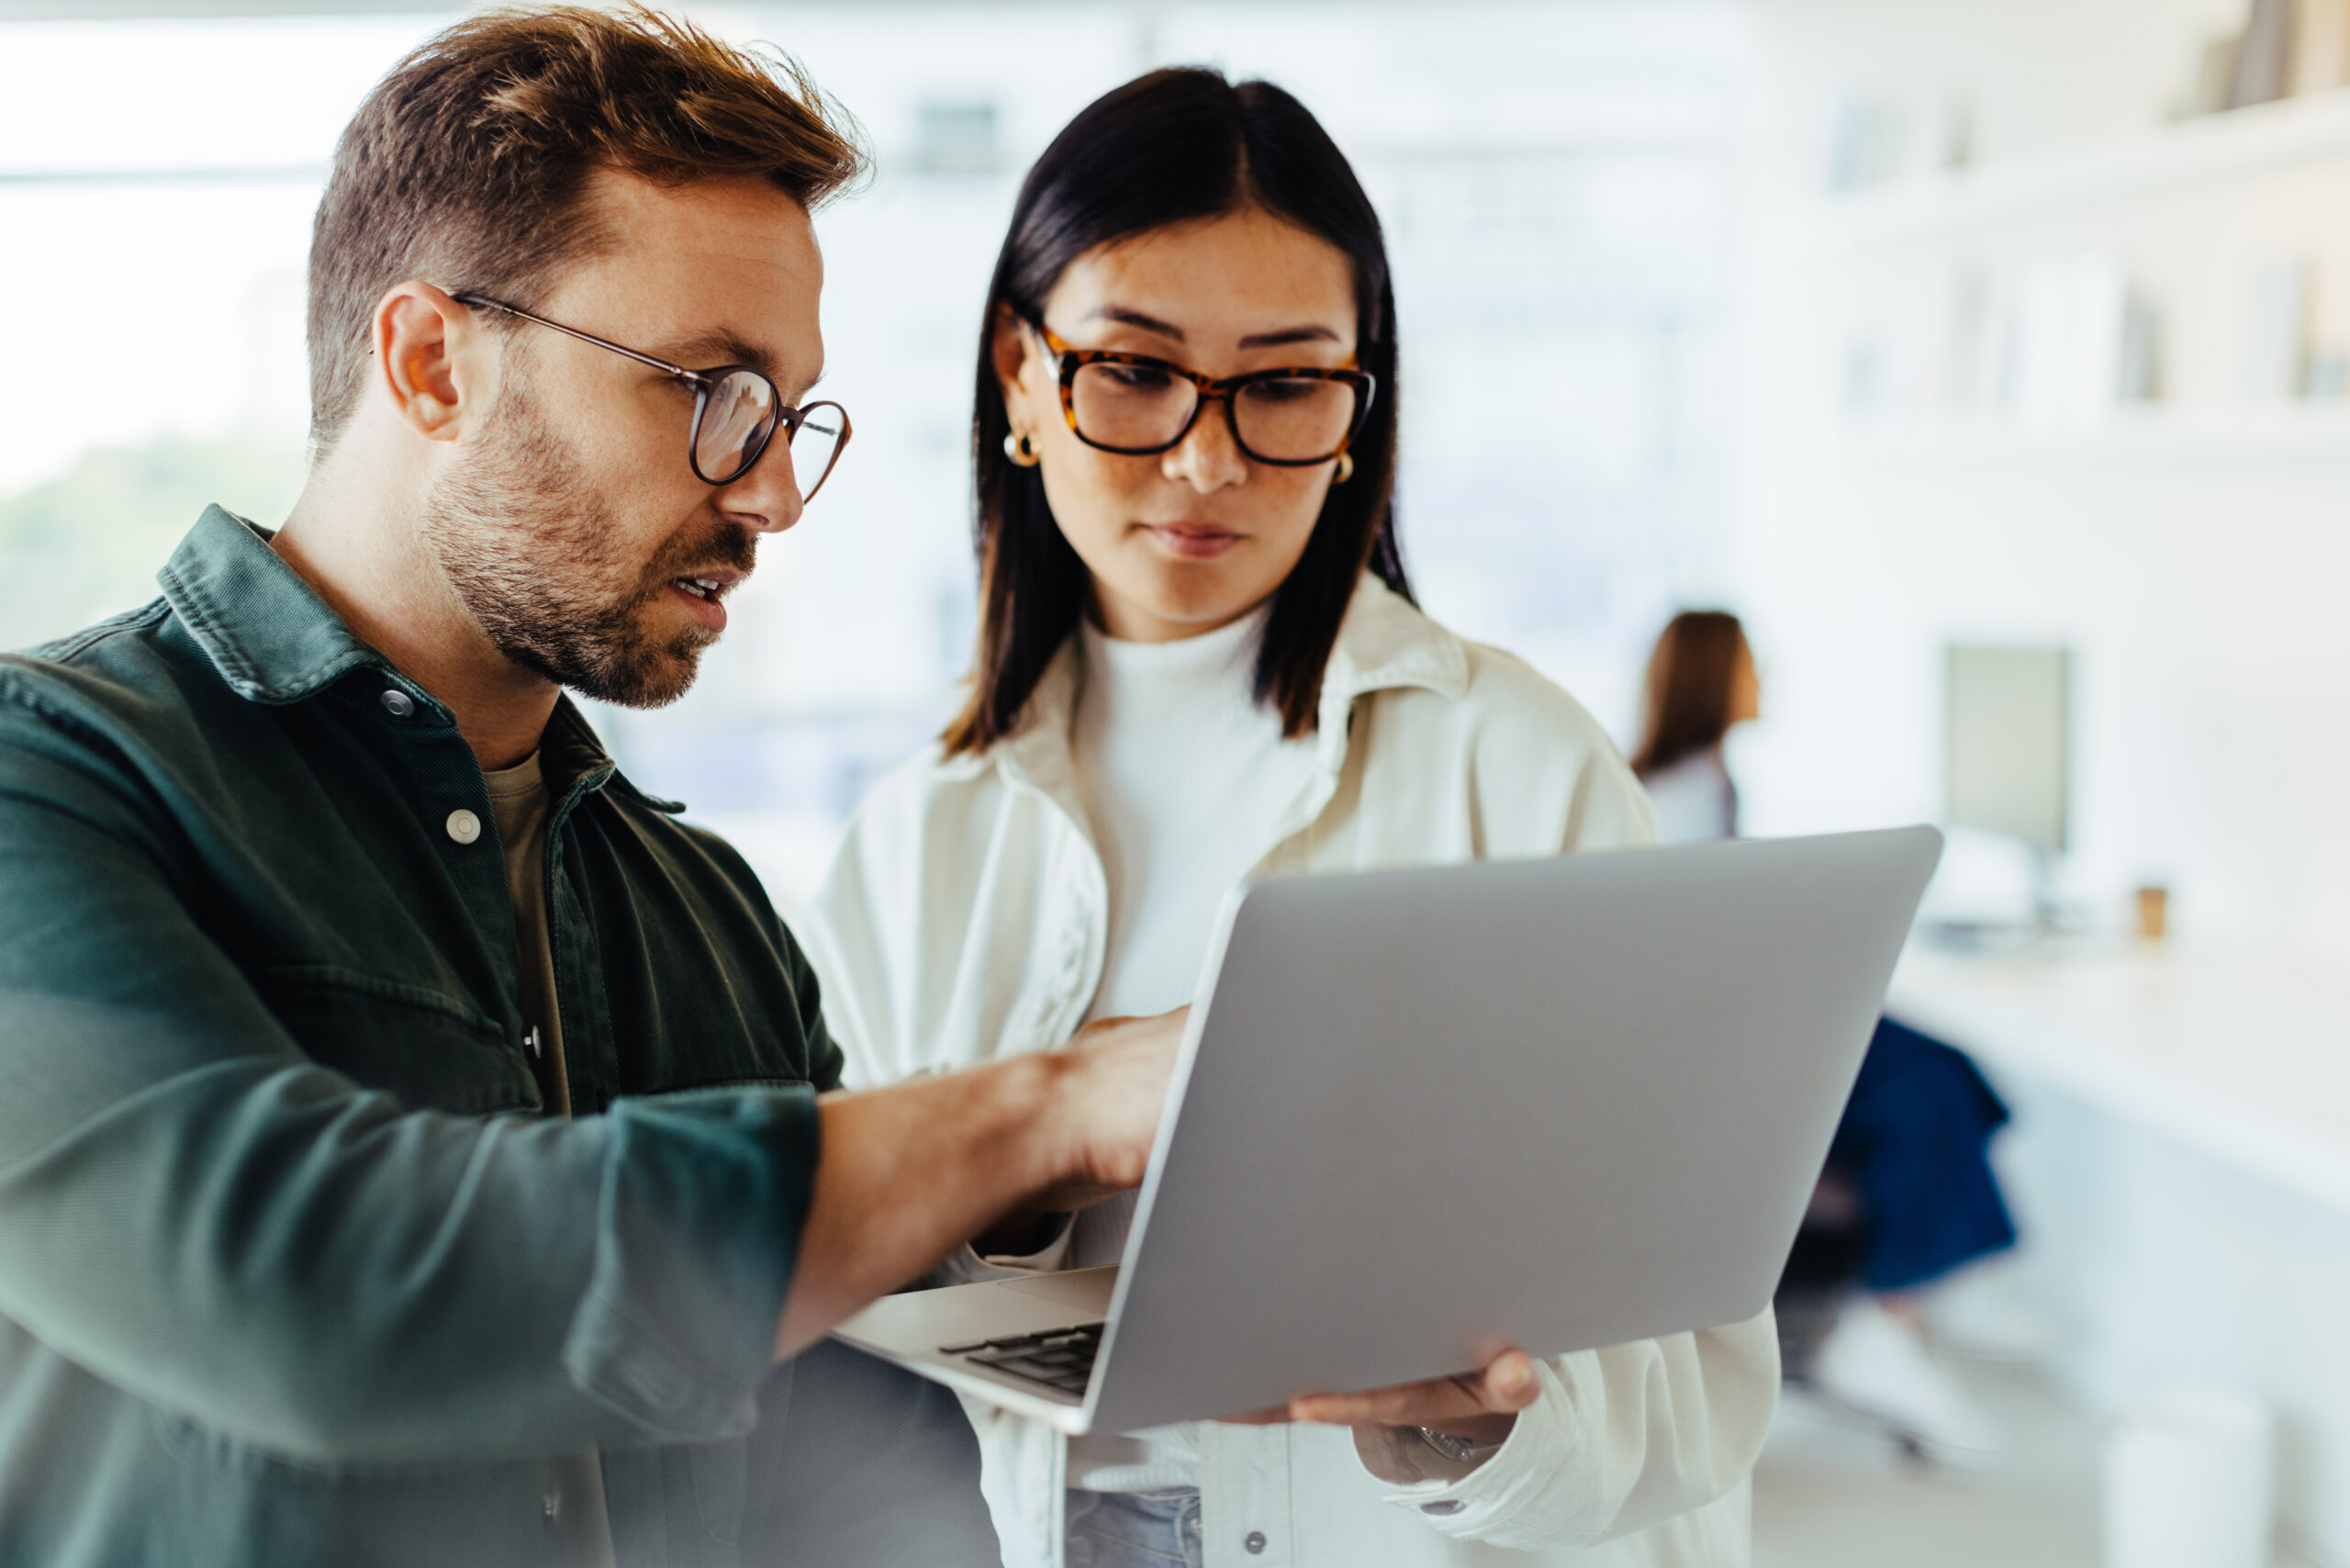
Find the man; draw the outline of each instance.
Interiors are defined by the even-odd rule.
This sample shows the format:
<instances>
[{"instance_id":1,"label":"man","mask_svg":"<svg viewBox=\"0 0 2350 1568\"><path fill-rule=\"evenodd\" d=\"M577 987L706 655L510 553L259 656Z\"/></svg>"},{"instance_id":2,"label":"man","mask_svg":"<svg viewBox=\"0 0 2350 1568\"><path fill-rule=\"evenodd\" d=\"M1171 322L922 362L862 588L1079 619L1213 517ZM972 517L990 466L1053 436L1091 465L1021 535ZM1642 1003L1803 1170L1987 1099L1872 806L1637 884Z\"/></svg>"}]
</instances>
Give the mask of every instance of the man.
<instances>
[{"instance_id":1,"label":"man","mask_svg":"<svg viewBox=\"0 0 2350 1568\"><path fill-rule=\"evenodd\" d=\"M156 603L0 666L0 1564L994 1562L967 1430L944 1394L840 1351L792 1356L1013 1206L1139 1179L1172 1059L1173 1021L1120 1025L1051 1058L844 1097L809 969L738 855L621 778L561 689L648 705L682 693L765 535L793 527L847 425L836 409L803 407L822 367L810 207L857 173L860 159L806 83L648 13L479 16L427 42L374 91L345 134L317 218L308 315L317 457L306 492L275 536L213 509L165 566Z\"/></svg>"},{"instance_id":2,"label":"man","mask_svg":"<svg viewBox=\"0 0 2350 1568\"><path fill-rule=\"evenodd\" d=\"M310 271L313 473L279 532L210 509L163 568L158 601L0 666L0 1565L993 1563L969 1429L942 1391L819 1342L828 1327L1019 1206L1062 1209L1139 1182L1166 1090L1181 1020L1110 1021L1067 1052L845 1096L809 967L738 855L621 778L562 690L649 706L683 693L766 535L793 527L850 431L839 408L807 397L822 369L811 207L857 174L862 161L806 81L652 13L485 13L431 39L378 84L344 134L318 215ZM1514 1350L1477 1375L1298 1403L1287 1416L1387 1425L1525 1408L1539 1384Z\"/></svg>"}]
</instances>

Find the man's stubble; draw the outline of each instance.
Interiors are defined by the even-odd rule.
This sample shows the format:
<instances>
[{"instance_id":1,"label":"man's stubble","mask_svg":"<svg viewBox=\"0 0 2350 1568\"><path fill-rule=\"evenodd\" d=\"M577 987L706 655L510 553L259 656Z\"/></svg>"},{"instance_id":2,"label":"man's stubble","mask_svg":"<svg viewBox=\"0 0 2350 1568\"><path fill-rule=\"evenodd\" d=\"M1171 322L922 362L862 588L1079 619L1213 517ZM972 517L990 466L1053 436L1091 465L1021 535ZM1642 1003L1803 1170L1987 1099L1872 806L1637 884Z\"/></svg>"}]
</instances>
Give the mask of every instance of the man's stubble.
<instances>
[{"instance_id":1,"label":"man's stubble","mask_svg":"<svg viewBox=\"0 0 2350 1568\"><path fill-rule=\"evenodd\" d=\"M426 498L420 523L424 540L470 614L506 658L585 696L627 707L654 709L676 700L692 685L701 654L717 635L698 626L663 636L640 625L674 576L722 566L747 575L755 562L755 542L745 530L722 524L671 537L651 563L628 558L612 510L588 479L577 455L547 424L517 354L509 358L509 375L472 454L438 482Z\"/></svg>"}]
</instances>

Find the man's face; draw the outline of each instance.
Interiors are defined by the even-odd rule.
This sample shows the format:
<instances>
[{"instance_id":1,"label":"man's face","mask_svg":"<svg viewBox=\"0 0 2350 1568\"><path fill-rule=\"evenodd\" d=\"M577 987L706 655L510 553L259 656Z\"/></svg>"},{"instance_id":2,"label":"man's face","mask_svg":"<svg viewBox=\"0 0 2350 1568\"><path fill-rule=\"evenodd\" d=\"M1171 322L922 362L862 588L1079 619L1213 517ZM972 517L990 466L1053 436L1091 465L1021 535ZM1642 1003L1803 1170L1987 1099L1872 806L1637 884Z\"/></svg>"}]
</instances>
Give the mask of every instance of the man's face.
<instances>
[{"instance_id":1,"label":"man's face","mask_svg":"<svg viewBox=\"0 0 2350 1568\"><path fill-rule=\"evenodd\" d=\"M726 625L722 599L753 570L757 535L791 527L801 507L783 430L748 474L722 487L703 483L688 462L695 393L677 379L601 348L532 324L501 318L498 379L488 413L426 499L423 536L467 609L506 657L588 696L643 708L671 702L691 685L700 655ZM789 196L756 179L706 180L670 189L610 172L597 176L589 196L616 241L606 252L570 267L533 313L693 370L744 363L766 371L788 404L799 405L822 368L818 302L822 269L807 214Z\"/></svg>"}]
</instances>

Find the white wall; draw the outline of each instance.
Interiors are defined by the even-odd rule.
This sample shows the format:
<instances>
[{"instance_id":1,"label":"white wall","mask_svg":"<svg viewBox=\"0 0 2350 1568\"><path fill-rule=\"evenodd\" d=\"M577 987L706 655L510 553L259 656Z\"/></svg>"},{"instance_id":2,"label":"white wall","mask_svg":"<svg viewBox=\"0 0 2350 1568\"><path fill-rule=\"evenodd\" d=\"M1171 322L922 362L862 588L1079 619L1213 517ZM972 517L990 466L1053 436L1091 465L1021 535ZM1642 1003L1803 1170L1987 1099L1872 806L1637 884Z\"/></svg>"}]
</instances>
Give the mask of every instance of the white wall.
<instances>
[{"instance_id":1,"label":"white wall","mask_svg":"<svg viewBox=\"0 0 2350 1568\"><path fill-rule=\"evenodd\" d=\"M1780 192L1818 190L1807 172L1823 145L1839 99L1854 93L1924 100L1960 98L1974 106L1975 147L1983 162L1994 163L2134 132L2165 116L2191 79L2201 42L2241 23L2247 0L1973 0L1961 6L1932 0L1755 0L1759 128L1766 141L1757 171Z\"/></svg>"},{"instance_id":2,"label":"white wall","mask_svg":"<svg viewBox=\"0 0 2350 1568\"><path fill-rule=\"evenodd\" d=\"M2278 1417L2279 1511L2295 1543L2323 1562L2350 1562L2350 1345L2340 1333L2341 1304L2350 1288L2350 1214L2267 1183L2044 1085L2002 1078L2017 1124L2001 1147L2000 1170L2030 1244L2025 1274L2037 1299L2056 1304L2066 1383L2099 1405L2118 1405L2163 1386L2211 1386L2255 1391Z\"/></svg>"},{"instance_id":3,"label":"white wall","mask_svg":"<svg viewBox=\"0 0 2350 1568\"><path fill-rule=\"evenodd\" d=\"M2132 882L2167 879L2184 943L2350 949L2350 407L2258 404L2245 387L2258 276L2285 256L2317 263L2316 338L2333 351L2350 338L2350 100L2282 106L2184 130L2163 129L2208 36L2240 17L2243 0L1759 0L1749 176L1747 431L1738 533L1749 618L1765 669L1765 714L1737 758L1754 831L1805 831L1934 815L1941 802L1941 646L1952 640L2064 641L2077 650L2072 894L2116 924ZM2178 1383L2223 1383L2263 1393L2284 1418L2282 1517L2290 1534L2324 1562L2350 1562L2350 1433L2340 1415L2350 1375L2336 1327L2350 1245L2344 1216L2021 1076L2002 1151L2033 1294L2068 1330L2055 1372L2098 1403ZM2162 401L2033 430L2014 410L1964 409L1950 389L1950 326L1968 279L2011 280L2041 260L2088 255L2118 263L2162 321ZM1922 109L1970 104L1976 169L1852 198L1825 190L1840 106L1863 94ZM1854 398L1855 364L1873 366L1874 397ZM1984 849L1960 842L1959 871Z\"/></svg>"},{"instance_id":4,"label":"white wall","mask_svg":"<svg viewBox=\"0 0 2350 1568\"><path fill-rule=\"evenodd\" d=\"M2350 621L2350 419L2301 434L2295 411L2246 409L2239 374L2256 272L2278 254L2333 257L2328 285L2350 263L2350 152L2296 163L2245 179L2170 185L2143 195L2062 201L1943 230L1894 229L1891 241L1830 209L1823 186L1838 106L1854 94L1973 105L1974 145L1988 176L2093 144L2152 136L2188 80L2201 42L2239 9L2222 0L1998 0L1956 7L1906 0L1761 0L1751 158L1749 432L1740 532L1746 600L1765 668L1767 717L1740 757L1754 831L1794 831L1933 815L1940 801L1940 646L1951 639L2067 641L2078 651L2073 892L2113 920L2134 881L2168 879L2178 926L2189 938L2350 948L2350 670L2339 633ZM1919 328L1956 272L2084 252L2121 256L2164 309L2174 404L2151 420L2039 440L1898 406L1932 375ZM1892 321L1895 414L1870 429L1844 411L1847 358L1874 312Z\"/></svg>"}]
</instances>

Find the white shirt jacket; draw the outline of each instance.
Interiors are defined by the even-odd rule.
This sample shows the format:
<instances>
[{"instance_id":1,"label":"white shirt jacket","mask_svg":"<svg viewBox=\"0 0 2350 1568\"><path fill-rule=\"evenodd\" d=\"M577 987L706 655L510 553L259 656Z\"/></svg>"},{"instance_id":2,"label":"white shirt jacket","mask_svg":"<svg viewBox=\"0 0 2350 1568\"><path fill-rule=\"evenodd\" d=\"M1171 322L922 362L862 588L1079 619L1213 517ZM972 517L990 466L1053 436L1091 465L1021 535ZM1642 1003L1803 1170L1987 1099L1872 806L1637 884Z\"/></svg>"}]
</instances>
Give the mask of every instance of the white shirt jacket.
<instances>
[{"instance_id":1,"label":"white shirt jacket","mask_svg":"<svg viewBox=\"0 0 2350 1568\"><path fill-rule=\"evenodd\" d=\"M1749 1473L1774 1411L1779 1377L1775 1332L1769 1311L1746 1323L1559 1357L1539 1364L1544 1389L1499 1452L1465 1473L1402 1434L1309 1427L1205 1426L1200 1459L1208 1568L1459 1568L1483 1563L1581 1568L1744 1568L1751 1557ZM1109 910L1105 877L1076 788L1069 737L1081 655L1074 636L1042 678L1016 734L980 756L920 756L881 780L859 809L802 934L824 986L823 1016L846 1056L848 1083L864 1087L1062 1045L1083 1021L1102 978ZM1548 855L1654 843L1650 805L1602 729L1572 699L1513 656L1456 638L1369 575L1354 597L1324 678L1312 776L1251 875L1257 878ZM967 1400L982 1445L985 1486L1011 1568L1061 1568L1067 1442L1050 1428ZM966 1250L961 1278L990 1272Z\"/></svg>"}]
</instances>

